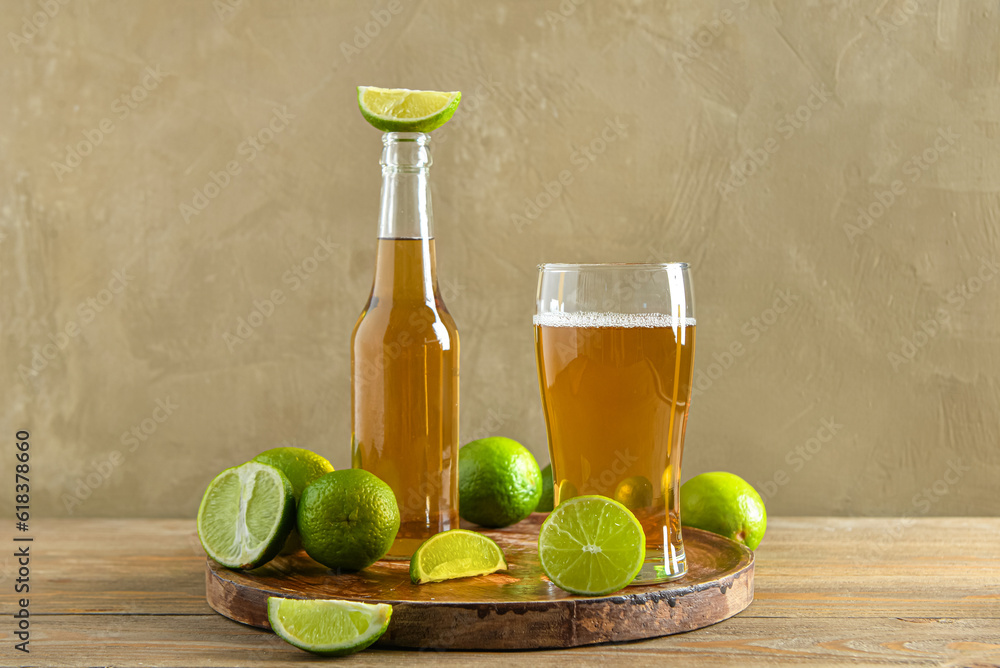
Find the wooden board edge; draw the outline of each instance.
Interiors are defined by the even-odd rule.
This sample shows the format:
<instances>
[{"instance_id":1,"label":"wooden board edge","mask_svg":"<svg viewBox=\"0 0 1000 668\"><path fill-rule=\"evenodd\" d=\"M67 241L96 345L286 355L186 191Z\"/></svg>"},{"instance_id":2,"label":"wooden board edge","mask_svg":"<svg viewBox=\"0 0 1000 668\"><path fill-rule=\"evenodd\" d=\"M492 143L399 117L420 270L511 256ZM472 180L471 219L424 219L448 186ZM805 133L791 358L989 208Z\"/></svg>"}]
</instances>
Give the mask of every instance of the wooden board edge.
<instances>
[{"instance_id":1,"label":"wooden board edge","mask_svg":"<svg viewBox=\"0 0 1000 668\"><path fill-rule=\"evenodd\" d=\"M667 590L660 594L638 596L625 593L613 597L565 599L559 604L543 601L521 604L498 604L443 603L433 607L434 612L426 605L403 602L395 603L393 621L377 646L429 650L492 650L564 648L610 642L625 642L685 632L719 623L745 610L754 600L754 556L750 551L748 562L735 572L723 576L720 582L707 583L682 590ZM266 599L272 592L244 587L221 578L207 560L206 565L206 600L214 611L237 622L270 630L266 615ZM532 616L528 624L510 624L503 621L507 614ZM428 626L428 614L433 614L433 625Z\"/></svg>"}]
</instances>

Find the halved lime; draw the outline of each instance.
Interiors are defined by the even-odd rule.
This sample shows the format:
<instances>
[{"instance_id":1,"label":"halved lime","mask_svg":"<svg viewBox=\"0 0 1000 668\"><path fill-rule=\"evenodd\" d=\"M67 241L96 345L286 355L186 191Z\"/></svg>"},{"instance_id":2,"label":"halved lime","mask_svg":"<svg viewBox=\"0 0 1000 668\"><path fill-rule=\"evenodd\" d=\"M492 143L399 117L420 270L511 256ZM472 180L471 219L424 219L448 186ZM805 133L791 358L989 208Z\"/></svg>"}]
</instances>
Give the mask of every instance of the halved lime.
<instances>
[{"instance_id":1,"label":"halved lime","mask_svg":"<svg viewBox=\"0 0 1000 668\"><path fill-rule=\"evenodd\" d=\"M461 92L418 91L406 89L387 89L360 85L357 89L359 107L363 116L371 125L384 132L429 132L445 124L454 114L461 98Z\"/></svg>"},{"instance_id":2,"label":"halved lime","mask_svg":"<svg viewBox=\"0 0 1000 668\"><path fill-rule=\"evenodd\" d=\"M294 525L295 517L295 505L291 483L284 474L274 467L256 462L250 462L224 470L209 485L200 504L197 517L197 529L203 547L212 559L229 568L250 569L258 567L273 558L281 549Z\"/></svg>"},{"instance_id":3,"label":"halved lime","mask_svg":"<svg viewBox=\"0 0 1000 668\"><path fill-rule=\"evenodd\" d=\"M645 535L640 524L630 510L620 503L602 496L580 496L561 502L543 523L538 540L538 551L542 569L552 582L571 593L586 595L603 595L622 589L636 577L645 559Z\"/></svg>"},{"instance_id":4,"label":"halved lime","mask_svg":"<svg viewBox=\"0 0 1000 668\"><path fill-rule=\"evenodd\" d=\"M410 577L413 584L420 584L488 574L507 568L503 551L493 540L481 534L471 531L456 529L435 534L420 545L411 558L410 565Z\"/></svg>"},{"instance_id":5,"label":"halved lime","mask_svg":"<svg viewBox=\"0 0 1000 668\"><path fill-rule=\"evenodd\" d=\"M369 604L337 600L304 600L269 597L267 606L269 622L274 632L285 641L303 650L326 656L343 656L357 652L371 645L386 631L391 616L392 608L389 604Z\"/></svg>"}]
</instances>

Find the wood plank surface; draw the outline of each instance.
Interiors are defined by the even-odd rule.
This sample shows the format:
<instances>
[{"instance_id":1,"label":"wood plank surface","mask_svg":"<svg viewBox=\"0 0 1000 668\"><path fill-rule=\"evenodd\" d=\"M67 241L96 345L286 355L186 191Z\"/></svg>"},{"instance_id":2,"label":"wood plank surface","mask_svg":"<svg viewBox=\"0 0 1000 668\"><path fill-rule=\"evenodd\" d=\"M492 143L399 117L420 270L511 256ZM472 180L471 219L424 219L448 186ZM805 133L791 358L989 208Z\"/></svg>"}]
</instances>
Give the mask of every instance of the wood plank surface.
<instances>
[{"instance_id":1,"label":"wood plank surface","mask_svg":"<svg viewBox=\"0 0 1000 668\"><path fill-rule=\"evenodd\" d=\"M696 665L913 665L1000 666L1000 518L924 518L912 520L857 518L773 518L756 557L756 600L746 611L720 624L685 634L644 641L532 653L530 658L550 664L610 663ZM32 654L15 653L8 626L0 650L0 666L285 666L313 662L311 656L283 644L271 634L233 622L213 613L204 600L204 557L190 520L39 520L35 526L31 568ZM355 666L393 662L502 665L517 659L509 653L420 652L370 650L345 660ZM9 623L15 600L11 592L16 566L11 556L0 559L0 585L6 590L0 613Z\"/></svg>"},{"instance_id":2,"label":"wood plank surface","mask_svg":"<svg viewBox=\"0 0 1000 668\"><path fill-rule=\"evenodd\" d=\"M930 620L866 619L810 620L798 618L758 618L737 616L720 624L683 634L635 642L527 652L482 652L370 649L343 660L344 665L379 666L402 664L449 666L506 666L527 661L531 665L576 666L586 664L681 666L829 665L872 666L995 666L1000 660L1000 620ZM38 652L33 652L29 666L239 666L282 667L324 662L331 666L331 660L313 656L284 643L275 636L214 614L170 616L50 616L37 623Z\"/></svg>"}]
</instances>

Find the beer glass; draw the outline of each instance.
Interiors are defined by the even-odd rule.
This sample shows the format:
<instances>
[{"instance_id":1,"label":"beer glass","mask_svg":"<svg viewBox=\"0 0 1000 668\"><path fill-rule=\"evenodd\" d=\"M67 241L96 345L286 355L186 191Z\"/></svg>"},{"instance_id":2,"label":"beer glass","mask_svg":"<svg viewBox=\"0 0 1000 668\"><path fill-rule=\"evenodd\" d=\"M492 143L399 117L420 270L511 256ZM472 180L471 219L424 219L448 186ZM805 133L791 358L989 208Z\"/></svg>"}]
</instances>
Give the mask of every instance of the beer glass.
<instances>
[{"instance_id":1,"label":"beer glass","mask_svg":"<svg viewBox=\"0 0 1000 668\"><path fill-rule=\"evenodd\" d=\"M693 294L687 263L658 264L540 264L534 325L538 374L552 468L555 505L573 496L595 494L615 499L631 509L646 532L647 558L633 585L661 582L682 576L687 570L679 517L679 485L684 435L692 390L695 325Z\"/></svg>"}]
</instances>

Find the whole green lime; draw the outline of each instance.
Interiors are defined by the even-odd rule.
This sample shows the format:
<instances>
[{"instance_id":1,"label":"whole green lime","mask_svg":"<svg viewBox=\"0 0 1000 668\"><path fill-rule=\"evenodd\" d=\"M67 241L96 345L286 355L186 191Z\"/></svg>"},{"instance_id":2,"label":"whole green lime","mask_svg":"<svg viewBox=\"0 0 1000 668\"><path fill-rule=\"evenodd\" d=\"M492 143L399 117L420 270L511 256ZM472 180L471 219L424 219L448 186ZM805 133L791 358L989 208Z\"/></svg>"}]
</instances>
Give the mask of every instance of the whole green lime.
<instances>
[{"instance_id":1,"label":"whole green lime","mask_svg":"<svg viewBox=\"0 0 1000 668\"><path fill-rule=\"evenodd\" d=\"M272 466L282 471L292 484L294 498L298 501L306 487L315 480L327 473L334 471L334 468L327 459L311 451L302 448L285 446L273 448L260 453L252 460Z\"/></svg>"},{"instance_id":2,"label":"whole green lime","mask_svg":"<svg viewBox=\"0 0 1000 668\"><path fill-rule=\"evenodd\" d=\"M400 526L400 514L394 494L387 484L369 472L359 469L346 469L325 474L306 488L299 503L297 521L303 547L310 557L331 569L355 571L369 566L386 554L393 542Z\"/></svg>"},{"instance_id":3,"label":"whole green lime","mask_svg":"<svg viewBox=\"0 0 1000 668\"><path fill-rule=\"evenodd\" d=\"M695 476L682 485L680 492L680 512L682 525L706 530L745 544L750 550L755 550L763 538L766 528L766 510L761 497L751 485L735 474L724 472L710 472Z\"/></svg>"},{"instance_id":4,"label":"whole green lime","mask_svg":"<svg viewBox=\"0 0 1000 668\"><path fill-rule=\"evenodd\" d=\"M327 459L311 451L302 448L287 446L267 450L257 455L252 461L266 464L277 468L288 478L292 485L294 500L298 503L302 493L308 485L326 473L334 471L334 468ZM280 554L285 555L297 552L301 547L301 539L297 529L294 525Z\"/></svg>"},{"instance_id":5,"label":"whole green lime","mask_svg":"<svg viewBox=\"0 0 1000 668\"><path fill-rule=\"evenodd\" d=\"M537 508L542 492L542 476L536 461L530 452L518 442L504 437L489 437L470 442L459 451L459 511L462 518L481 526L495 528L504 527L522 520Z\"/></svg>"},{"instance_id":6,"label":"whole green lime","mask_svg":"<svg viewBox=\"0 0 1000 668\"><path fill-rule=\"evenodd\" d=\"M551 512L554 508L554 487L552 475L551 463L541 470L542 480L542 492L540 500L535 510L537 512Z\"/></svg>"}]
</instances>

